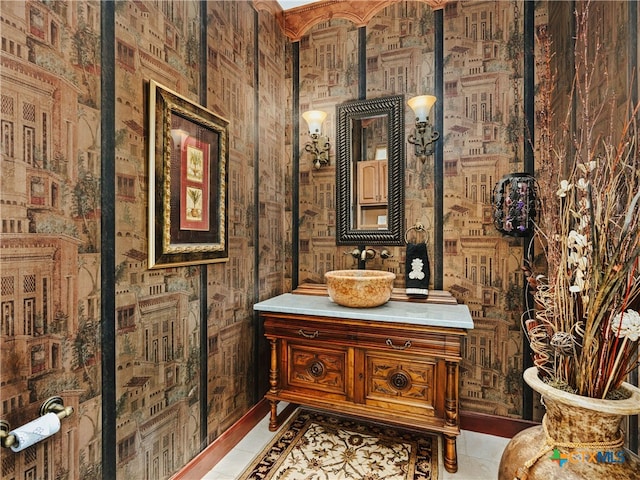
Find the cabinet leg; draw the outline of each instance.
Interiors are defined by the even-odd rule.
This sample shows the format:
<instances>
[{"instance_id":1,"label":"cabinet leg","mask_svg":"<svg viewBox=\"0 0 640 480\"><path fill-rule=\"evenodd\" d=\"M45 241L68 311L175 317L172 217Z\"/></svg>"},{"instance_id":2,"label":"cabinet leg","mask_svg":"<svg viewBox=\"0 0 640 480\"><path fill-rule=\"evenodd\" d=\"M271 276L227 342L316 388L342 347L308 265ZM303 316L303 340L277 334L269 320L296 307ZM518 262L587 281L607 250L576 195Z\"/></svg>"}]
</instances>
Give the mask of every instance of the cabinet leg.
<instances>
[{"instance_id":1,"label":"cabinet leg","mask_svg":"<svg viewBox=\"0 0 640 480\"><path fill-rule=\"evenodd\" d=\"M278 419L277 408L278 401L276 400L271 400L269 401L270 405L270 412L269 431L275 431L278 429L279 425Z\"/></svg>"},{"instance_id":2,"label":"cabinet leg","mask_svg":"<svg viewBox=\"0 0 640 480\"><path fill-rule=\"evenodd\" d=\"M445 469L450 473L455 473L458 469L457 460L456 437L457 436L443 435L444 445L444 459L443 461Z\"/></svg>"},{"instance_id":3,"label":"cabinet leg","mask_svg":"<svg viewBox=\"0 0 640 480\"><path fill-rule=\"evenodd\" d=\"M445 390L445 421L448 426L458 426L458 365L453 362L447 362L446 364L447 372Z\"/></svg>"},{"instance_id":4,"label":"cabinet leg","mask_svg":"<svg viewBox=\"0 0 640 480\"><path fill-rule=\"evenodd\" d=\"M278 392L278 378L279 374L278 365L277 350L278 340L274 338L270 338L270 371L269 375L270 393L275 394Z\"/></svg>"}]
</instances>

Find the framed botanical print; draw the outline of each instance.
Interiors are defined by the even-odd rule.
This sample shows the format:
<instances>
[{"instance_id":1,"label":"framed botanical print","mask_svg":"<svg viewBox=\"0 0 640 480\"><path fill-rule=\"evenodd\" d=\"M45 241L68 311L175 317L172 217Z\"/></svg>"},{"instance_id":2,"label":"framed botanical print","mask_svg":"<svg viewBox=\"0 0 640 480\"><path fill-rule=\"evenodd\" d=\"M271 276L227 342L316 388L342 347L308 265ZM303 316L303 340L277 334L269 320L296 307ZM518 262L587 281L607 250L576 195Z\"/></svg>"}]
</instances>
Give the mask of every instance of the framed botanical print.
<instances>
[{"instance_id":1,"label":"framed botanical print","mask_svg":"<svg viewBox=\"0 0 640 480\"><path fill-rule=\"evenodd\" d=\"M153 268L221 262L228 260L227 215L228 121L152 80L149 85L149 238L148 267Z\"/></svg>"}]
</instances>

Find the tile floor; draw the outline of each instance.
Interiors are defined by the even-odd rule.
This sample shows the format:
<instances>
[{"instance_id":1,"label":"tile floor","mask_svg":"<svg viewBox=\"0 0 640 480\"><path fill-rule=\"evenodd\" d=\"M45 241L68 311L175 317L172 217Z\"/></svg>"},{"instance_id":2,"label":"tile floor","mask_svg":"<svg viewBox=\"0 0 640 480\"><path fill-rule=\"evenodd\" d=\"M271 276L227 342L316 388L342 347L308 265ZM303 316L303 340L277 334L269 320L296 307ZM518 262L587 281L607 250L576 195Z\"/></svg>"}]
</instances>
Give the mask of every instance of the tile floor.
<instances>
[{"instance_id":1,"label":"tile floor","mask_svg":"<svg viewBox=\"0 0 640 480\"><path fill-rule=\"evenodd\" d=\"M458 463L458 473L452 474L447 472L442 463L442 449L438 450L439 465L438 469L439 475L438 480L496 480L501 454L509 439L463 430L457 441ZM209 472L201 480L235 480L256 455L265 447L276 433L268 431L268 415L252 429L252 431ZM279 405L279 411L287 405L281 401Z\"/></svg>"}]
</instances>

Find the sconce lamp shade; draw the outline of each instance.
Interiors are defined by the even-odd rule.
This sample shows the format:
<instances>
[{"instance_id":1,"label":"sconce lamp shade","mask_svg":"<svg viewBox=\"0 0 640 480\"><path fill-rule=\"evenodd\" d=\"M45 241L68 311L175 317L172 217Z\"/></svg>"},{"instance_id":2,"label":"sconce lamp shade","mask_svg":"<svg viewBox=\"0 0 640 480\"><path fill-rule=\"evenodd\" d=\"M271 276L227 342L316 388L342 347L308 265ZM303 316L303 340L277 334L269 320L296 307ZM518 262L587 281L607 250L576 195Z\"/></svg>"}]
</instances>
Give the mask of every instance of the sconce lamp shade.
<instances>
[{"instance_id":1,"label":"sconce lamp shade","mask_svg":"<svg viewBox=\"0 0 640 480\"><path fill-rule=\"evenodd\" d=\"M171 129L170 133L175 146L178 149L182 149L184 141L189 137L189 133L182 129Z\"/></svg>"},{"instance_id":2,"label":"sconce lamp shade","mask_svg":"<svg viewBox=\"0 0 640 480\"><path fill-rule=\"evenodd\" d=\"M407 102L408 104L414 112L418 121L421 122L426 122L428 118L431 109L437 99L435 96L429 95L421 95L410 98Z\"/></svg>"},{"instance_id":3,"label":"sconce lamp shade","mask_svg":"<svg viewBox=\"0 0 640 480\"><path fill-rule=\"evenodd\" d=\"M307 111L302 114L302 116L308 125L309 132L313 134L314 133L320 134L322 130L322 124L327 116L326 112L318 110L314 110L310 111Z\"/></svg>"}]
</instances>

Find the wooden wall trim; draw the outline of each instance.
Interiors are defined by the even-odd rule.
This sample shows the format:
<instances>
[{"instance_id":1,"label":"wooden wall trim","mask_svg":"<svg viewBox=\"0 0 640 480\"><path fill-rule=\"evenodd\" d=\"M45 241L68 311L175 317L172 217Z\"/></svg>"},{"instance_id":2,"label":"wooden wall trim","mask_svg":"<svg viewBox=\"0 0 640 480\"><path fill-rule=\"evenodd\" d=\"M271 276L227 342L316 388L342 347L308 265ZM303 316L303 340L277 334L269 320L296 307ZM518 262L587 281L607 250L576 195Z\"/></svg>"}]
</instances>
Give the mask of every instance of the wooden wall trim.
<instances>
[{"instance_id":1,"label":"wooden wall trim","mask_svg":"<svg viewBox=\"0 0 640 480\"><path fill-rule=\"evenodd\" d=\"M485 434L507 438L511 438L522 430L540 424L535 422L531 421L514 418L496 416L468 411L460 411L460 428L464 430Z\"/></svg>"},{"instance_id":2,"label":"wooden wall trim","mask_svg":"<svg viewBox=\"0 0 640 480\"><path fill-rule=\"evenodd\" d=\"M170 480L189 480L198 478L202 478L254 428L270 411L270 405L268 401L263 398L251 408L248 412L217 438L173 476ZM278 415L282 418L288 418L298 405L290 404Z\"/></svg>"},{"instance_id":3,"label":"wooden wall trim","mask_svg":"<svg viewBox=\"0 0 640 480\"><path fill-rule=\"evenodd\" d=\"M254 0L254 7L258 10L265 10L275 15L285 35L292 41L298 41L311 27L317 23L335 18L341 18L353 22L356 27L366 26L370 19L384 8L404 0L377 0L357 1L333 0L322 0L309 4L283 11L274 0ZM415 0L428 4L433 10L442 9L449 0Z\"/></svg>"},{"instance_id":4,"label":"wooden wall trim","mask_svg":"<svg viewBox=\"0 0 640 480\"><path fill-rule=\"evenodd\" d=\"M268 402L261 400L242 417L191 460L179 471L175 475L171 477L171 480L176 480L202 478L252 429L270 410Z\"/></svg>"}]
</instances>

